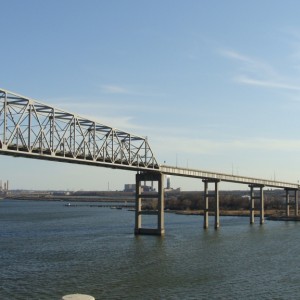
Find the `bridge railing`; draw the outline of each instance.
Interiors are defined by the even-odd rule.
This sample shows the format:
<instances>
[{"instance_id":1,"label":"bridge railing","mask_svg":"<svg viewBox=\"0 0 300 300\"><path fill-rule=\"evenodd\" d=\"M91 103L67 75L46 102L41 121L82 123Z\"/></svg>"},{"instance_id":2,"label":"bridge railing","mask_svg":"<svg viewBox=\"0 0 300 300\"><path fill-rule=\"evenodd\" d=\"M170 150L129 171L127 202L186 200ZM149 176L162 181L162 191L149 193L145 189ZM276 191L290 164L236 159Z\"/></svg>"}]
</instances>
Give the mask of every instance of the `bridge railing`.
<instances>
[{"instance_id":1,"label":"bridge railing","mask_svg":"<svg viewBox=\"0 0 300 300\"><path fill-rule=\"evenodd\" d=\"M0 151L4 154L13 154L17 156L37 156L35 158L72 160L78 163L84 163L99 164L110 167L117 166L121 168L134 169L159 169L159 166L146 138L137 136L99 123L42 103L38 101L4 90L0 89Z\"/></svg>"},{"instance_id":2,"label":"bridge railing","mask_svg":"<svg viewBox=\"0 0 300 300\"><path fill-rule=\"evenodd\" d=\"M244 176L206 171L202 170L185 168L169 166L165 165L160 165L160 171L164 174L178 176L196 178L207 180L228 182L244 184L262 186L278 188L282 188L293 189L297 190L300 188L299 184L279 181L263 179Z\"/></svg>"}]
</instances>

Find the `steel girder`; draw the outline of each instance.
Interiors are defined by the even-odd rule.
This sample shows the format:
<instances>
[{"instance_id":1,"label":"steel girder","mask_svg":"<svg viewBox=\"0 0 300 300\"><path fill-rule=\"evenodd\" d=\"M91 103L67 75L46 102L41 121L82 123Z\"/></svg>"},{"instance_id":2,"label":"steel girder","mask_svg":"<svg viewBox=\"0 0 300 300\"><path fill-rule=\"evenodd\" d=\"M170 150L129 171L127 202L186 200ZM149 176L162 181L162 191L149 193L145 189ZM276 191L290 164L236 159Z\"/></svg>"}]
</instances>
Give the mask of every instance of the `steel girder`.
<instances>
[{"instance_id":1,"label":"steel girder","mask_svg":"<svg viewBox=\"0 0 300 300\"><path fill-rule=\"evenodd\" d=\"M50 106L29 98L10 92L6 90L0 89L0 154L30 157L42 159L54 160L93 165L98 165L115 168L140 170L159 169L159 166L155 157L146 138L137 136L96 122L62 110Z\"/></svg>"}]
</instances>

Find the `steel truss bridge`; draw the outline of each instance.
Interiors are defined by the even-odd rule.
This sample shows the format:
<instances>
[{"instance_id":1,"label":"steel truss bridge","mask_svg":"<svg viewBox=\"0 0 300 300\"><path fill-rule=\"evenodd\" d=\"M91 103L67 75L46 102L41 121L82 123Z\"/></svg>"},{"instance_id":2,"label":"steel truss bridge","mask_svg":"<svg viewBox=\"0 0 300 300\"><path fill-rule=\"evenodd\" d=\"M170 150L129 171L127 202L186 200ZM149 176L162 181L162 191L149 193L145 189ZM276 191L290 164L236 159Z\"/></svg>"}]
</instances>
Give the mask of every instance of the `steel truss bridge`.
<instances>
[{"instance_id":1,"label":"steel truss bridge","mask_svg":"<svg viewBox=\"0 0 300 300\"><path fill-rule=\"evenodd\" d=\"M97 165L104 167L118 168L134 170L158 170L159 166L148 143L147 138L137 136L99 123L62 110L5 90L0 90L0 148L1 154L67 162L82 164Z\"/></svg>"},{"instance_id":2,"label":"steel truss bridge","mask_svg":"<svg viewBox=\"0 0 300 300\"><path fill-rule=\"evenodd\" d=\"M261 223L263 223L263 200L262 187L284 188L287 192L287 207L289 207L289 191L295 191L295 211L298 216L298 196L299 184L276 181L192 169L161 165L157 161L146 137L138 136L100 123L26 97L0 88L0 155L6 155L64 162L138 171L136 178L137 188L136 195L136 220L135 233L164 234L163 219L163 178L165 174L188 177L199 178L204 181L205 189L205 200L206 206L204 227L207 228L208 197L213 197L218 205L218 190L217 186L220 181L247 184L251 187L251 201L256 198L260 199ZM140 190L141 181L158 181L158 228L153 230L143 229L141 225L141 204L142 194ZM209 195L208 190L208 183L213 183L215 187L214 192ZM216 211L215 227L219 227L218 211ZM260 196L255 196L254 189L260 188ZM253 208L251 212L254 221Z\"/></svg>"}]
</instances>

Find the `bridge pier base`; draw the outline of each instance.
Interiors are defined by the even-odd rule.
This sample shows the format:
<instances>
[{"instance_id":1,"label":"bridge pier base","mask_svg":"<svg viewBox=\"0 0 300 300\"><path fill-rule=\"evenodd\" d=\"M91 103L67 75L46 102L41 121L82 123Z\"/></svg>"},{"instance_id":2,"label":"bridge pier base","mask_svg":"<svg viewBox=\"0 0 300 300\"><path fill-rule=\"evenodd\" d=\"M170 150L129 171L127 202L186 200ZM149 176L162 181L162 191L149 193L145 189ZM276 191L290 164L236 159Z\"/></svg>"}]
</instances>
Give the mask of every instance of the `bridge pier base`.
<instances>
[{"instance_id":1,"label":"bridge pier base","mask_svg":"<svg viewBox=\"0 0 300 300\"><path fill-rule=\"evenodd\" d=\"M210 197L214 198L215 206L215 229L218 229L220 225L219 212L219 195L218 184L221 180L213 180L205 179L204 181L203 179L204 185L204 211L203 215L204 217L204 221L203 228L206 229L208 228L208 221L209 213L208 215L209 209L209 199ZM208 186L209 183L214 183L214 191L213 193L209 193Z\"/></svg>"},{"instance_id":2,"label":"bridge pier base","mask_svg":"<svg viewBox=\"0 0 300 300\"><path fill-rule=\"evenodd\" d=\"M259 199L260 217L260 224L264 224L264 195L263 190L264 186L260 185L256 185L252 184L254 185L249 185L250 189L250 201L249 205L250 211L250 224L254 224L254 220L255 204L254 206L255 199ZM255 188L257 188L259 189L259 193L256 197L255 194Z\"/></svg>"},{"instance_id":3,"label":"bridge pier base","mask_svg":"<svg viewBox=\"0 0 300 300\"><path fill-rule=\"evenodd\" d=\"M289 217L290 215L290 204L291 206L290 197L290 192L293 191L294 193L295 194L291 196L294 197L294 212L295 216L298 216L298 209L299 211L298 204L298 190L285 188L286 194L286 216Z\"/></svg>"},{"instance_id":4,"label":"bridge pier base","mask_svg":"<svg viewBox=\"0 0 300 300\"><path fill-rule=\"evenodd\" d=\"M160 173L153 173L155 172L150 173L144 172L146 173L140 173L136 174L136 196L135 219L135 229L134 231L135 235L160 235L158 236L164 235L165 231L164 226L164 175ZM142 194L141 182L145 182L146 181L158 181L158 192L155 194ZM157 228L146 228L142 227L142 215L157 215ZM153 211L146 211L142 210L142 198L149 198L153 199L157 198L158 202L157 206L157 210Z\"/></svg>"}]
</instances>

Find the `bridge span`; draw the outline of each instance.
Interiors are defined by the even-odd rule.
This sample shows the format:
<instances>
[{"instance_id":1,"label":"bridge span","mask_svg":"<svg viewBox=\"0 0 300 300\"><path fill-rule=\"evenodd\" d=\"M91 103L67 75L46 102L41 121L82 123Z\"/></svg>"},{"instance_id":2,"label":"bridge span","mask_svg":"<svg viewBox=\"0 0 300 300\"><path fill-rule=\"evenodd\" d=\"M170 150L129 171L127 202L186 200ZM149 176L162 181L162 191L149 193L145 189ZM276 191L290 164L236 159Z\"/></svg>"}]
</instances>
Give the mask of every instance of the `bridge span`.
<instances>
[{"instance_id":1,"label":"bridge span","mask_svg":"<svg viewBox=\"0 0 300 300\"><path fill-rule=\"evenodd\" d=\"M164 165L160 165L160 171L166 175L170 175L186 177L197 178L209 180L217 180L227 182L243 184L252 185L259 185L267 187L278 188L298 189L299 185L297 184L285 182L262 179L250 177L220 173L213 172L194 169L177 167Z\"/></svg>"},{"instance_id":2,"label":"bridge span","mask_svg":"<svg viewBox=\"0 0 300 300\"><path fill-rule=\"evenodd\" d=\"M198 178L204 182L204 228L208 228L208 199L213 198L215 202L215 228L219 228L219 191L218 184L222 181L250 185L250 223L254 223L254 200L259 199L260 223L264 224L264 206L263 187L284 188L286 192L286 214L289 216L290 196L294 197L295 215L298 215L298 196L299 184L219 173L193 169L162 165L158 164L147 138L135 135L80 116L9 91L0 88L0 155L5 155L79 164L91 165L95 166L136 171L136 197L135 234L164 234L164 175L171 175ZM142 210L142 199L149 198L157 198L158 205L157 210L151 213L157 215L157 227L152 229L142 227L142 215L150 213ZM141 192L141 181L158 181L158 190L156 194L146 195ZM209 192L209 183L214 185L213 191Z\"/></svg>"}]
</instances>

